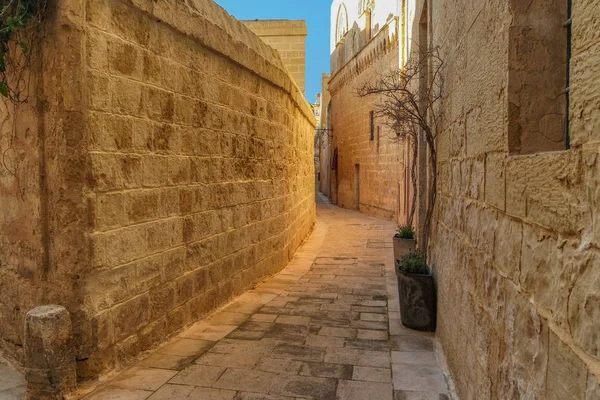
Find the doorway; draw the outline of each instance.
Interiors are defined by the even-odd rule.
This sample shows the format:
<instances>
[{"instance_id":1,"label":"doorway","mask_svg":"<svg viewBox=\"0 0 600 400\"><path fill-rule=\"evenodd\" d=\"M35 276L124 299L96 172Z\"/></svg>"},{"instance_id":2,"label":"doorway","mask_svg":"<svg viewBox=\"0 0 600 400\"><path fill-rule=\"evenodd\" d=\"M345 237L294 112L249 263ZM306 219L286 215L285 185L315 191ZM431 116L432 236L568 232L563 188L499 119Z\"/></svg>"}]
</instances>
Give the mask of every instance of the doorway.
<instances>
[{"instance_id":1,"label":"doorway","mask_svg":"<svg viewBox=\"0 0 600 400\"><path fill-rule=\"evenodd\" d=\"M355 193L354 197L355 201L355 208L356 210L360 210L360 166L359 164L355 164L355 169L354 167L355 174L354 185Z\"/></svg>"}]
</instances>

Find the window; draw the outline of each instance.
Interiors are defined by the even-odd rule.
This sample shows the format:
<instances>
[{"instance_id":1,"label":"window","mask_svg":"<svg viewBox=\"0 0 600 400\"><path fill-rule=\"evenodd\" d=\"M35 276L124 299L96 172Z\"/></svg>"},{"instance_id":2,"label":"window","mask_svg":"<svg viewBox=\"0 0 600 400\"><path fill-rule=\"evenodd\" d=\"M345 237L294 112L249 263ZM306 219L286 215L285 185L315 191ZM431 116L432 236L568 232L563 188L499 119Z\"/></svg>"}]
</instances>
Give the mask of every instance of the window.
<instances>
[{"instance_id":1,"label":"window","mask_svg":"<svg viewBox=\"0 0 600 400\"><path fill-rule=\"evenodd\" d=\"M509 151L513 154L530 154L548 151L566 150L569 145L568 128L570 35L571 25L570 12L571 0L531 0L526 2L516 1L512 3L512 23L509 29L508 119L508 131Z\"/></svg>"},{"instance_id":2,"label":"window","mask_svg":"<svg viewBox=\"0 0 600 400\"><path fill-rule=\"evenodd\" d=\"M333 170L337 170L338 164L338 149L337 146L334 150L334 151L331 163L331 169Z\"/></svg>"},{"instance_id":3,"label":"window","mask_svg":"<svg viewBox=\"0 0 600 400\"><path fill-rule=\"evenodd\" d=\"M374 111L371 111L370 114L370 140L373 141L374 139L375 132L374 115Z\"/></svg>"}]
</instances>

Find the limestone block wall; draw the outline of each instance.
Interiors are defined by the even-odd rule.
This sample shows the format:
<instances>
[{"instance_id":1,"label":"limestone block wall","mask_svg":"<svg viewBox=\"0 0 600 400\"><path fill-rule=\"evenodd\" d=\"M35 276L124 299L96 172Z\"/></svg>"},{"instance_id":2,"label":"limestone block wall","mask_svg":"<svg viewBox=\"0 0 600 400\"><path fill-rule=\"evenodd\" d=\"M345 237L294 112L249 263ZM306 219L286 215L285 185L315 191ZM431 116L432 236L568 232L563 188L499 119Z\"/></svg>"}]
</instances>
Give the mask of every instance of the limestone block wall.
<instances>
[{"instance_id":1,"label":"limestone block wall","mask_svg":"<svg viewBox=\"0 0 600 400\"><path fill-rule=\"evenodd\" d=\"M150 348L267 276L283 268L313 226L315 216L314 195L313 137L315 124L309 105L285 69L278 54L212 1L138 0L61 0L53 5L48 20L49 37L39 75L42 85L36 99L45 103L31 116L19 114L18 122L31 120L39 139L24 128L18 131L20 146L38 148L25 158L23 171L31 176L31 194L19 203L15 199L17 183L2 173L2 229L20 218L30 230L12 231L2 246L16 255L1 264L0 273L16 282L13 293L0 291L0 332L4 351L19 357L9 344L21 339L22 312L41 302L65 305L72 315L80 378L92 377L124 363L142 351ZM4 213L4 203L13 206L17 214ZM28 290L32 282L39 286L41 294Z\"/></svg>"},{"instance_id":2,"label":"limestone block wall","mask_svg":"<svg viewBox=\"0 0 600 400\"><path fill-rule=\"evenodd\" d=\"M323 73L321 77L321 92L322 96L321 101L321 121L320 128L327 128L329 123L328 118L328 107L330 103L331 99L331 95L328 88L329 82L331 78L331 75L327 73L327 74Z\"/></svg>"},{"instance_id":3,"label":"limestone block wall","mask_svg":"<svg viewBox=\"0 0 600 400\"><path fill-rule=\"evenodd\" d=\"M321 106L322 108L320 129L325 129L320 131L319 152L319 162L320 174L319 191L329 198L330 185L331 163L330 138L332 134L330 130L331 126L331 121L329 120L331 97L328 87L329 81L331 78L331 74L322 74L322 99Z\"/></svg>"},{"instance_id":4,"label":"limestone block wall","mask_svg":"<svg viewBox=\"0 0 600 400\"><path fill-rule=\"evenodd\" d=\"M527 156L511 153L509 133L511 121L509 69L519 57L543 55L543 45L535 52L519 52L510 36L514 15L525 3L487 0L479 2L465 1L444 5L430 2L426 19L421 19L424 2L418 1L413 37L417 37L424 26L417 21L427 21L429 45L440 45L441 55L446 64L442 132L438 139L439 181L435 228L431 243L432 263L438 284L438 332L462 399L534 399L588 400L600 398L600 322L599 195L600 112L598 107L600 44L597 28L600 9L595 1L573 0L573 34L571 68L570 149L549 152L543 147ZM528 2L533 11L543 13L542 2ZM557 34L566 36L566 30L561 26Z\"/></svg>"},{"instance_id":5,"label":"limestone block wall","mask_svg":"<svg viewBox=\"0 0 600 400\"><path fill-rule=\"evenodd\" d=\"M0 103L0 115L4 116L0 129L0 152L3 156L0 165L0 324L3 328L0 343L0 352L13 359L22 359L22 339L25 313L36 304L36 300L40 294L38 282L41 276L45 259L43 240L41 201L43 190L41 184L39 163L40 141L37 130L39 120L35 110L36 106L33 101L16 109L11 103L5 102ZM15 111L19 114L19 124L14 126ZM28 296L23 295L28 292Z\"/></svg>"},{"instance_id":6,"label":"limestone block wall","mask_svg":"<svg viewBox=\"0 0 600 400\"><path fill-rule=\"evenodd\" d=\"M242 21L248 28L279 53L283 63L298 86L303 93L305 92L306 82L306 39L308 32L305 20L254 20L252 21Z\"/></svg>"},{"instance_id":7,"label":"limestone block wall","mask_svg":"<svg viewBox=\"0 0 600 400\"><path fill-rule=\"evenodd\" d=\"M331 94L331 128L333 132L331 140L329 157L334 160L337 147L337 170L330 170L329 178L331 190L329 196L333 203L345 208L358 209L363 213L386 219L399 221L406 219L406 208L404 202L406 190L405 169L406 143L398 141L387 125L375 115L373 127L373 139L371 139L371 112L376 112L378 99L374 97L368 98L358 97L357 90L366 82L376 80L380 76L395 68L399 56L397 42L388 42L389 47L375 46L365 48L362 53L334 75L329 83L329 90Z\"/></svg>"}]
</instances>

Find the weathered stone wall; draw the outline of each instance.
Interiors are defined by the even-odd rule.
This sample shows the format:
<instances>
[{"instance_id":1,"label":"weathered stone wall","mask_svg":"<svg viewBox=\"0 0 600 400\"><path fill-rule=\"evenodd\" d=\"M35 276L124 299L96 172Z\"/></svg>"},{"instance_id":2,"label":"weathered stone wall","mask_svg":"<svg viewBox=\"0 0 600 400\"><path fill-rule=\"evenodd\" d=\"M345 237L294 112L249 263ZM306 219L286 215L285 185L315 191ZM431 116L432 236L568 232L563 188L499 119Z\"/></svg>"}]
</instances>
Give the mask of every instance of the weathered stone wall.
<instances>
[{"instance_id":1,"label":"weathered stone wall","mask_svg":"<svg viewBox=\"0 0 600 400\"><path fill-rule=\"evenodd\" d=\"M200 0L184 5L170 1L148 6L148 1L103 3L89 2L88 7L96 17L88 24L89 74L98 84L90 95L90 124L94 133L91 150L94 201L93 268L86 287L86 305L99 332L94 351L109 367L114 360L124 359L151 346L247 288L261 278L282 269L311 228L314 220L314 188L312 159L314 124L309 106L288 75L276 53L214 3Z\"/></svg>"},{"instance_id":2,"label":"weathered stone wall","mask_svg":"<svg viewBox=\"0 0 600 400\"><path fill-rule=\"evenodd\" d=\"M320 192L329 197L330 189L331 159L330 138L332 134L329 130L331 127L331 122L329 119L329 115L331 99L331 95L328 87L331 76L330 74L322 74L322 111L320 129L324 129L320 131L319 150L320 176L319 188Z\"/></svg>"},{"instance_id":3,"label":"weathered stone wall","mask_svg":"<svg viewBox=\"0 0 600 400\"><path fill-rule=\"evenodd\" d=\"M0 324L0 350L4 355L20 361L22 357L22 332L25 313L36 304L38 286L36 282L40 279L41 267L44 263L44 254L41 207L42 190L40 179L40 141L38 135L38 117L33 103L19 106L18 111L12 103L5 101L0 107L0 113L3 117L0 133L0 152L3 156L0 165ZM19 115L19 124L15 125L15 110Z\"/></svg>"},{"instance_id":4,"label":"weathered stone wall","mask_svg":"<svg viewBox=\"0 0 600 400\"><path fill-rule=\"evenodd\" d=\"M331 100L331 95L328 87L331 76L330 74L322 74L321 79L322 88L321 93L322 93L321 104L322 109L321 114L320 128L327 128L329 123L327 110Z\"/></svg>"},{"instance_id":5,"label":"weathered stone wall","mask_svg":"<svg viewBox=\"0 0 600 400\"><path fill-rule=\"evenodd\" d=\"M330 171L331 199L333 203L346 208L357 209L366 214L397 221L404 220L406 216L404 201L405 175L406 170L404 161L406 144L397 140L385 122L375 116L373 137L371 141L371 128L370 115L372 111L376 111L379 99L375 96L363 98L358 96L357 91L365 82L372 82L396 67L399 55L397 42L393 39L389 42L387 32L383 33L330 79L329 88L331 95L331 127L333 131L329 157L335 158L334 153L337 147L337 170ZM359 207L357 207L356 188L358 182L359 190ZM356 174L357 164L359 177L357 183Z\"/></svg>"},{"instance_id":6,"label":"weathered stone wall","mask_svg":"<svg viewBox=\"0 0 600 400\"><path fill-rule=\"evenodd\" d=\"M523 5L521 1L488 0L479 2L462 0L451 4L430 3L428 16L429 44L440 46L442 59L446 62L442 131L437 143L440 181L434 234L431 243L432 263L438 284L438 332L461 396L465 399L533 399L590 400L600 398L598 379L600 375L600 271L599 266L600 140L599 82L600 40L597 28L600 12L597 1L573 0L573 55L571 67L570 149L548 153L543 142L539 152L528 147L529 156L511 155L509 128L511 123L509 69L517 54L522 57L546 56L543 40L529 44L535 51L511 47L519 41L511 41L512 24L522 21L514 15ZM419 1L413 36L417 38L423 1ZM532 1L529 5L543 16L542 2ZM566 29L560 27L556 35L566 35ZM545 29L540 21L533 29Z\"/></svg>"},{"instance_id":7,"label":"weathered stone wall","mask_svg":"<svg viewBox=\"0 0 600 400\"><path fill-rule=\"evenodd\" d=\"M52 4L46 17L46 25L43 31L43 46L35 50L28 70L24 76L29 76L23 97L27 95L27 102L15 108L13 103L3 101L1 108L0 149L3 155L3 164L0 168L0 351L19 366L23 361L23 332L26 312L37 305L59 303L72 310L73 321L79 323L83 316L79 311L81 289L80 278L87 269L89 257L86 230L88 226L88 209L84 191L86 183L86 160L84 112L85 102L81 69L83 34L79 28L82 22L82 3L78 1L60 1Z\"/></svg>"},{"instance_id":8,"label":"weathered stone wall","mask_svg":"<svg viewBox=\"0 0 600 400\"><path fill-rule=\"evenodd\" d=\"M114 367L158 343L268 275L282 269L311 229L315 218L313 148L314 122L309 106L281 62L278 54L211 0L170 1L130 0L61 0L52 6L48 22L49 38L43 49L42 92L35 94L45 107L31 107L36 130L19 130L20 146L36 148L24 158L23 167L32 190L21 204L14 200L16 184L2 174L2 225L11 236L1 245L16 255L1 264L1 276L15 276L14 293L0 294L0 333L6 344L22 336L23 313L40 302L65 305L72 315L80 378L90 377ZM15 221L22 221L22 230L14 233L3 226L17 226ZM4 204L13 205L16 213L4 213ZM39 284L40 297L28 288ZM42 263L45 248L48 262ZM30 264L35 274L26 271Z\"/></svg>"},{"instance_id":9,"label":"weathered stone wall","mask_svg":"<svg viewBox=\"0 0 600 400\"><path fill-rule=\"evenodd\" d=\"M283 63L298 86L303 93L305 92L306 82L306 39L308 32L305 20L255 20L253 21L241 21L254 33L261 38L261 40L276 50L280 55Z\"/></svg>"}]
</instances>

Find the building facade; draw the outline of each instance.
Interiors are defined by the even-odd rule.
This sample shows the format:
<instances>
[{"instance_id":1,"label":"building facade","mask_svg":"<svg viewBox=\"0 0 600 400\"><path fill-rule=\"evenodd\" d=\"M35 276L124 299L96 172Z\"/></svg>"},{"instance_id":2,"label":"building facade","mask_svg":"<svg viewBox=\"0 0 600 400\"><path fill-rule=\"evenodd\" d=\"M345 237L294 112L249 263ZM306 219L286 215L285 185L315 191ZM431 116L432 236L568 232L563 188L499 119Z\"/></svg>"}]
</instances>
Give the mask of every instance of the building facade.
<instances>
[{"instance_id":1,"label":"building facade","mask_svg":"<svg viewBox=\"0 0 600 400\"><path fill-rule=\"evenodd\" d=\"M399 39L403 33L403 8L396 0L382 1L349 1L335 0L332 5L331 50L331 78L327 87L331 95L330 118L332 133L330 143L330 158L329 197L333 203L343 207L359 210L367 214L404 223L407 217L408 207L406 143L397 140L393 130L375 114L377 99L373 97L365 98L357 96L358 89L366 83L379 79L381 75L398 68L400 58Z\"/></svg>"},{"instance_id":2,"label":"building facade","mask_svg":"<svg viewBox=\"0 0 600 400\"><path fill-rule=\"evenodd\" d=\"M254 20L250 21L240 21L245 25L268 45L277 50L283 63L298 86L303 94L305 93L306 71L306 39L308 32L306 21L302 20Z\"/></svg>"},{"instance_id":3,"label":"building facade","mask_svg":"<svg viewBox=\"0 0 600 400\"><path fill-rule=\"evenodd\" d=\"M445 66L442 72L443 96L438 112L442 117L437 139L438 169L437 199L432 234L429 244L429 259L438 287L438 334L462 399L536 399L585 400L600 399L600 200L600 39L597 28L600 17L600 4L585 0L481 1L457 0L451 4L430 0L414 1L410 35L421 50L437 48Z\"/></svg>"}]
</instances>

